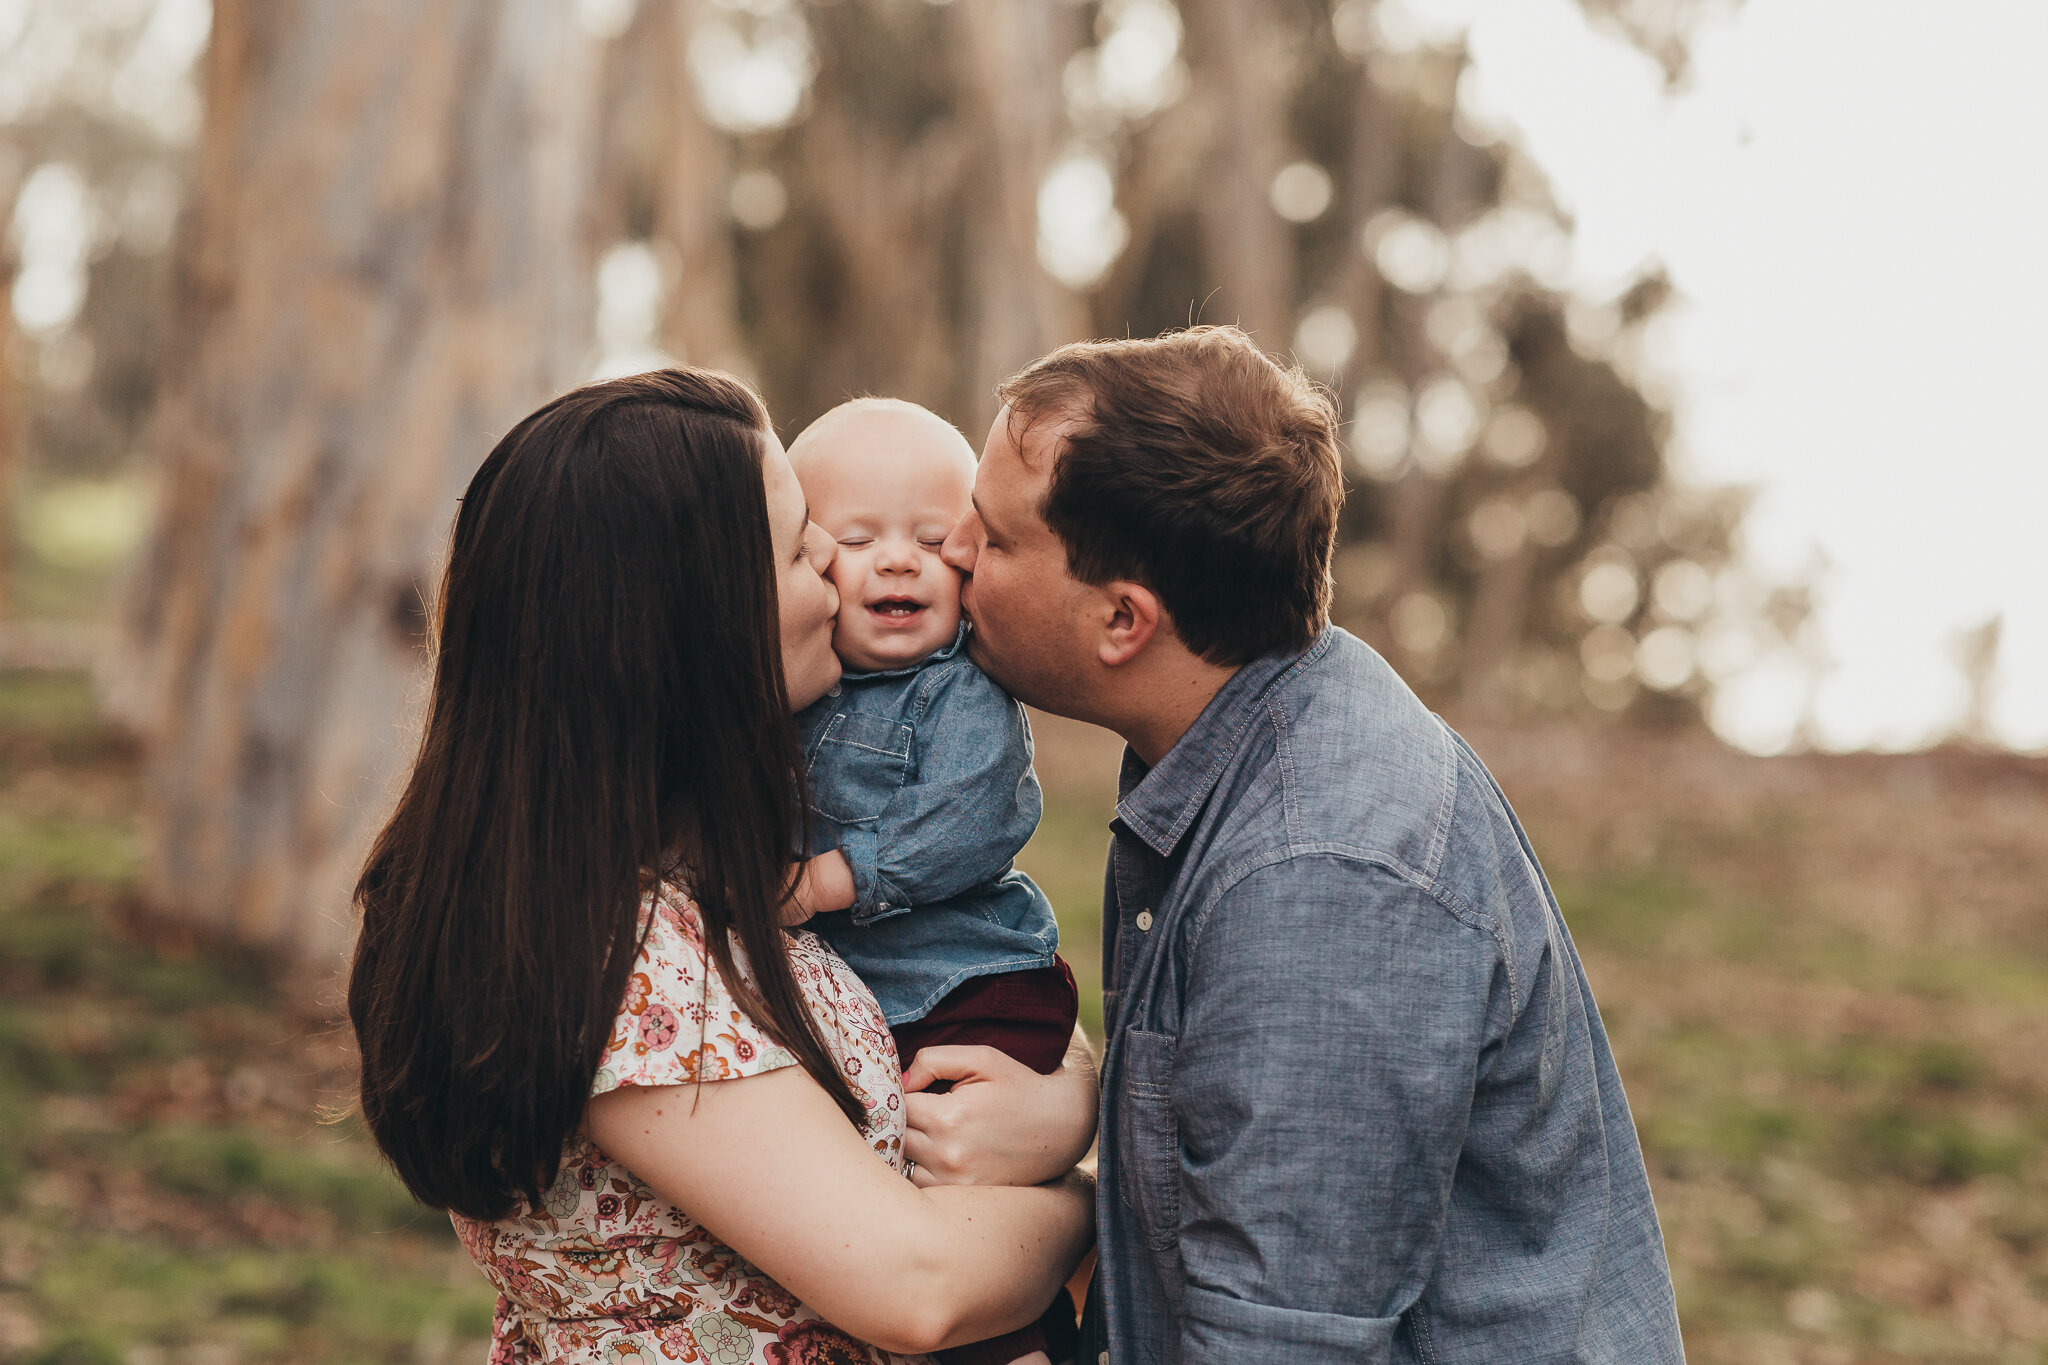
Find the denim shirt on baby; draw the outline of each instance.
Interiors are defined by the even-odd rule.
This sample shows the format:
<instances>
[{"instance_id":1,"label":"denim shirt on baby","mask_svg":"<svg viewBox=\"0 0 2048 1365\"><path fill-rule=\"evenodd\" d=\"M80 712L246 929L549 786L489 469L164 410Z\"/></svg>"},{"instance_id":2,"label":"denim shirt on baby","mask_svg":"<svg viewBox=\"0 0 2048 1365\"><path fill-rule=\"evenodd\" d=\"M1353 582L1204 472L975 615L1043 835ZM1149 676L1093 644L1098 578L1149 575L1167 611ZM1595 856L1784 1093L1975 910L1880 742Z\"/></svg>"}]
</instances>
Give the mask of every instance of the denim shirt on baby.
<instances>
[{"instance_id":1,"label":"denim shirt on baby","mask_svg":"<svg viewBox=\"0 0 2048 1365\"><path fill-rule=\"evenodd\" d=\"M949 645L908 668L845 675L832 692L796 716L806 764L812 854L838 846L852 869L857 898L851 910L816 916L810 923L874 991L891 1026L919 1020L950 992L975 976L1051 966L1059 936L1047 896L1012 862L1038 825L1043 801L1032 767L1032 741L1024 709L967 658L965 623Z\"/></svg>"}]
</instances>

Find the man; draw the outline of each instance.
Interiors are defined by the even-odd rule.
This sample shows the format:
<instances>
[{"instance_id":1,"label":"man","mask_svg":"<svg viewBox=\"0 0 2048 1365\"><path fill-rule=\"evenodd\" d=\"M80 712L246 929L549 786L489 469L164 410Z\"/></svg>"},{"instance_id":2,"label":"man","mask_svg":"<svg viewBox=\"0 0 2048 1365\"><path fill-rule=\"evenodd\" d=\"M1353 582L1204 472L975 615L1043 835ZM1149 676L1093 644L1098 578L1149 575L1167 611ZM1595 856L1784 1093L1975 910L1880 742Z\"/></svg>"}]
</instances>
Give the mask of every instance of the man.
<instances>
[{"instance_id":1,"label":"man","mask_svg":"<svg viewBox=\"0 0 2048 1365\"><path fill-rule=\"evenodd\" d=\"M1025 702L1114 729L1127 740L1104 903L1098 1267L1084 1320L1083 1359L1116 1362L1582 1361L1637 1365L1683 1360L1668 1270L1634 1128L1593 998L1554 900L1507 802L1470 749L1422 706L1372 649L1327 623L1329 567L1342 488L1333 410L1299 372L1279 368L1233 328L1197 328L1158 339L1065 346L1007 382L975 483L975 511L946 541L945 559L971 577L963 593L977 662Z\"/></svg>"}]
</instances>

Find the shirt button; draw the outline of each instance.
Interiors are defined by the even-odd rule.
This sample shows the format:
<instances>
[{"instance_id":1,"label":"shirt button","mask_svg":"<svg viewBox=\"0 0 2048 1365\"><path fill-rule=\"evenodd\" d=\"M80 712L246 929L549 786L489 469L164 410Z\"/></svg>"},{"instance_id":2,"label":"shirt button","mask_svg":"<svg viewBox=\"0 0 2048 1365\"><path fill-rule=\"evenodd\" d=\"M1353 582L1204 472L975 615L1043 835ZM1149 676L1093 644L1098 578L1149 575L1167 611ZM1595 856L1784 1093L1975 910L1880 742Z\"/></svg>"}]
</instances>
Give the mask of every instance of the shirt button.
<instances>
[{"instance_id":1,"label":"shirt button","mask_svg":"<svg viewBox=\"0 0 2048 1365\"><path fill-rule=\"evenodd\" d=\"M882 903L877 906L878 913L886 913L891 910L891 906L886 903Z\"/></svg>"},{"instance_id":2,"label":"shirt button","mask_svg":"<svg viewBox=\"0 0 2048 1365\"><path fill-rule=\"evenodd\" d=\"M1148 910L1141 910L1135 918L1135 923L1142 932L1149 932L1153 922L1153 914Z\"/></svg>"}]
</instances>

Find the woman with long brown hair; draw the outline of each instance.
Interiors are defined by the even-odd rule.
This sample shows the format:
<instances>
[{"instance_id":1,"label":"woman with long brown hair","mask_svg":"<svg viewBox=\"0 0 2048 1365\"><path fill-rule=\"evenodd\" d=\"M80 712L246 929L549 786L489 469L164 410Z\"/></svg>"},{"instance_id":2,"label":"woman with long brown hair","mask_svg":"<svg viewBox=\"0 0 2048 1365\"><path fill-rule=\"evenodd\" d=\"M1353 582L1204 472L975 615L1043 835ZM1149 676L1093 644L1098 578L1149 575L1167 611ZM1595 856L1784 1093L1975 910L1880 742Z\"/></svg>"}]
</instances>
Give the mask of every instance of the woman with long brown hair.
<instances>
[{"instance_id":1,"label":"woman with long brown hair","mask_svg":"<svg viewBox=\"0 0 2048 1365\"><path fill-rule=\"evenodd\" d=\"M441 601L433 696L415 770L358 883L362 923L348 999L362 1054L362 1109L379 1144L417 1198L450 1211L467 1246L500 1290L494 1362L878 1362L996 1335L1034 1320L1072 1269L1090 1238L1092 1191L1072 1172L1041 1187L918 1187L901 1177L904 1093L873 996L814 935L779 928L801 813L799 753L790 715L836 683L829 542L816 530L758 397L729 376L678 368L590 386L549 402L498 442L461 501Z\"/></svg>"}]
</instances>

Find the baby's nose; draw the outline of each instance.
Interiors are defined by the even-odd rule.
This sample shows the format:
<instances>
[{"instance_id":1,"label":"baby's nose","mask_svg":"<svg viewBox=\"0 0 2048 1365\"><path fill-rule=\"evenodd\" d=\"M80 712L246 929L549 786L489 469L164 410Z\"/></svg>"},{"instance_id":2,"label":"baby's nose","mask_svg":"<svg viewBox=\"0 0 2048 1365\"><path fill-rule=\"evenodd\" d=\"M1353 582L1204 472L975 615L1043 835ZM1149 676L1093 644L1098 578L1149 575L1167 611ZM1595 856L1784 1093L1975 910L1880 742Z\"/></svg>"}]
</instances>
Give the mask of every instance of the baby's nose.
<instances>
[{"instance_id":1,"label":"baby's nose","mask_svg":"<svg viewBox=\"0 0 2048 1365\"><path fill-rule=\"evenodd\" d=\"M904 541L893 540L883 543L877 557L877 567L884 572L905 573L917 573L920 567L919 558L914 548Z\"/></svg>"}]
</instances>

